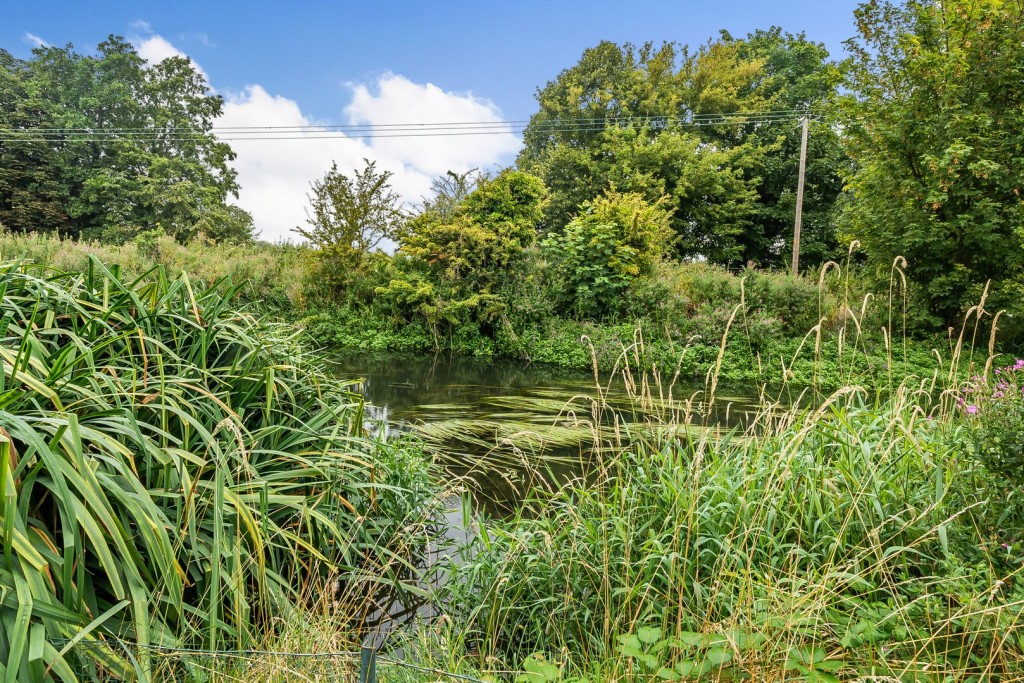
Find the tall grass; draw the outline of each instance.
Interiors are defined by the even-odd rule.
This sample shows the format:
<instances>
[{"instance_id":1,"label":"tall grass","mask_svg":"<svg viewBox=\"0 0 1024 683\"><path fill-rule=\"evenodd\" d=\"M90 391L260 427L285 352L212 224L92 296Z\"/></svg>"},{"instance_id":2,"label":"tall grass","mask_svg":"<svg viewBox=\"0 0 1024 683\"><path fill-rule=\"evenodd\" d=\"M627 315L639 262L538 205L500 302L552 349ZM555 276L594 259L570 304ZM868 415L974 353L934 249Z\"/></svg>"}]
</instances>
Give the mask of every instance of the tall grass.
<instances>
[{"instance_id":1,"label":"tall grass","mask_svg":"<svg viewBox=\"0 0 1024 683\"><path fill-rule=\"evenodd\" d=\"M115 270L127 281L133 281L159 266L172 277L187 272L195 285L207 287L222 281L229 281L236 286L235 303L257 304L274 312L299 311L307 304L309 284L307 249L299 246L256 243L235 245L214 243L199 237L186 244L177 243L173 237L155 232L144 232L134 240L123 244L107 244L61 238L57 235L44 233L24 234L7 232L0 228L0 260L20 259L46 265L62 272L79 273L88 269L90 261L94 259Z\"/></svg>"},{"instance_id":2,"label":"tall grass","mask_svg":"<svg viewBox=\"0 0 1024 683\"><path fill-rule=\"evenodd\" d=\"M416 559L428 542L435 488L421 453L364 437L361 403L305 353L293 328L263 322L234 308L228 290L197 288L186 275L170 278L160 269L137 281L124 281L92 258L83 272L74 275L23 262L0 263L0 534L0 680L75 680L81 671L147 679L152 665L145 646L244 648L311 598L355 596L368 605L381 585L400 586L416 568ZM112 636L141 645L137 659L107 644ZM350 601L335 605L354 626L363 616Z\"/></svg>"},{"instance_id":3,"label":"tall grass","mask_svg":"<svg viewBox=\"0 0 1024 683\"><path fill-rule=\"evenodd\" d=\"M883 404L868 404L853 392L837 396L817 410L790 414L759 431L716 439L665 439L639 442L606 458L597 479L549 492L537 490L515 518L485 525L470 559L458 569L446 600L477 651L515 667L535 652L562 660L564 671L604 678L657 673L666 679L750 677L754 680L835 680L834 676L888 676L895 680L988 680L1024 674L1024 590L1016 579L1021 568L1000 560L999 541L1020 537L1002 516L997 486L988 486L981 469L959 453L957 429L927 395L904 393Z\"/></svg>"},{"instance_id":4,"label":"tall grass","mask_svg":"<svg viewBox=\"0 0 1024 683\"><path fill-rule=\"evenodd\" d=\"M645 369L641 339L620 355L622 380L654 416L648 428L611 441L594 439L595 473L564 487L537 487L514 517L483 523L442 597L461 641L483 670L525 669L530 680L797 680L976 681L1024 679L1024 590L1018 539L1024 538L1024 523L1018 509L1005 504L1006 482L973 455L976 425L964 420L957 391L965 372L986 372L987 365L970 365L984 310L982 301L951 341L951 353L924 377L892 379L900 353L889 343L878 382L866 389L851 384L829 395L812 388L813 401L784 410L763 390L763 411L744 429L722 435L692 412L693 399L672 398L675 380ZM862 353L860 316L851 309L839 330L837 356L845 361ZM703 395L712 403L729 333L728 325ZM817 362L824 346L819 326L807 336ZM593 413L597 437L604 408L599 394ZM742 302L732 317L742 321Z\"/></svg>"}]
</instances>

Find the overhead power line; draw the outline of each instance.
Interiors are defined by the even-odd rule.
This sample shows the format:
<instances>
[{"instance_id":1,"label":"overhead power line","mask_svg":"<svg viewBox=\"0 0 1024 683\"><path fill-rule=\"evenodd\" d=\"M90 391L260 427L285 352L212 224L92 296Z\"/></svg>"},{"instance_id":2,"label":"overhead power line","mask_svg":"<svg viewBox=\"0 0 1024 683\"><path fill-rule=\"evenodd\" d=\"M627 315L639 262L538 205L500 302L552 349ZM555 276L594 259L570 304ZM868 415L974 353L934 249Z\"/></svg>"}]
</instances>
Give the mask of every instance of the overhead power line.
<instances>
[{"instance_id":1,"label":"overhead power line","mask_svg":"<svg viewBox=\"0 0 1024 683\"><path fill-rule=\"evenodd\" d=\"M666 122L699 123L709 121L727 120L731 121L755 118L799 118L809 114L808 109L787 109L756 112L727 112L712 114L695 114L688 116L616 116L557 119L540 119L532 123L536 126L652 122ZM210 130L214 132L233 131L294 129L311 130L384 130L396 128L420 129L493 127L498 126L522 128L530 124L532 120L510 120L502 121L411 122L407 123L373 124L369 123L355 124L254 125L248 126L213 126ZM106 132L149 131L154 130L154 126L133 126L129 127L37 127L22 129L37 132ZM168 131L205 132L192 126L160 126L159 130Z\"/></svg>"},{"instance_id":2,"label":"overhead power line","mask_svg":"<svg viewBox=\"0 0 1024 683\"><path fill-rule=\"evenodd\" d=\"M466 136L471 135L517 135L527 131L543 134L600 132L608 128L623 127L691 128L710 126L730 126L798 121L805 117L820 118L820 114L813 114L805 110L773 110L761 112L733 112L718 114L701 114L684 117L642 116L542 120L536 121L486 121L388 124L345 124L274 126L245 126L213 127L207 130L187 127L158 127L150 126L98 128L32 128L0 130L0 142L101 142L122 139L165 142L185 142L205 139L212 134L221 142L262 140L357 139Z\"/></svg>"}]
</instances>

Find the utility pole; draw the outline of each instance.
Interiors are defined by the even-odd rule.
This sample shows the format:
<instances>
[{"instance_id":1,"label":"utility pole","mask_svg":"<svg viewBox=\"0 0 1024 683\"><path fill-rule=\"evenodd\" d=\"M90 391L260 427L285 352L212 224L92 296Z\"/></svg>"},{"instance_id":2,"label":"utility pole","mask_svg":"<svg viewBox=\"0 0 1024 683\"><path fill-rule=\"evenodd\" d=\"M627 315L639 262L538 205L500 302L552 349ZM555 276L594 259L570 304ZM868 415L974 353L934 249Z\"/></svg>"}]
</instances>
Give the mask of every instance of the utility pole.
<instances>
[{"instance_id":1,"label":"utility pole","mask_svg":"<svg viewBox=\"0 0 1024 683\"><path fill-rule=\"evenodd\" d=\"M802 118L802 129L801 148L799 164L799 174L796 203L796 210L793 241L792 264L792 272L794 276L798 274L800 242L800 235L802 220L802 209L804 192L809 123L809 117Z\"/></svg>"}]
</instances>

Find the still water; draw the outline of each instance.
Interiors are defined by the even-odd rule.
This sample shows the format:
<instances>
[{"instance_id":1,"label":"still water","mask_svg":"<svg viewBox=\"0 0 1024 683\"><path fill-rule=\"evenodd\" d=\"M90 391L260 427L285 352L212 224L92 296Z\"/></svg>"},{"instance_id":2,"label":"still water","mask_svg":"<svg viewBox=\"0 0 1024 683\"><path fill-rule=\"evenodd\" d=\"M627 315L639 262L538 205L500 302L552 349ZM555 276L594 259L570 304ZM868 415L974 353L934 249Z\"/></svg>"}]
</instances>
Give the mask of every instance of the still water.
<instances>
[{"instance_id":1,"label":"still water","mask_svg":"<svg viewBox=\"0 0 1024 683\"><path fill-rule=\"evenodd\" d=\"M742 425L757 403L752 391L719 390L711 410L704 405L704 383L653 377L640 378L621 373L596 379L593 374L540 364L447 355L374 354L358 353L333 356L335 372L341 379L361 380L358 386L366 401L366 414L373 430L414 432L424 439L439 460L455 474L466 476L475 486L475 497L483 507L495 512L508 511L530 486L539 484L538 476L548 483L586 475L595 442L612 445L626 443L653 424L670 421L726 429Z\"/></svg>"},{"instance_id":2,"label":"still water","mask_svg":"<svg viewBox=\"0 0 1024 683\"><path fill-rule=\"evenodd\" d=\"M648 377L647 381L621 373L607 377L545 365L457 356L346 354L332 356L334 373L343 380L356 380L366 403L367 429L385 433L406 432L418 435L455 480L465 482L473 492L475 512L464 508L458 495L449 500L442 536L432 542L418 585L429 593L448 578L445 568L459 557L457 549L473 534L471 520L479 513L500 517L513 511L531 486L553 486L570 479L586 479L595 469L595 445L618 448L662 425L691 423L695 429L729 429L742 426L757 404L754 391L718 390L713 407L706 408L703 383ZM428 621L444 610L430 600L411 595L387 595L366 624L368 642L378 648L395 628L414 619Z\"/></svg>"}]
</instances>

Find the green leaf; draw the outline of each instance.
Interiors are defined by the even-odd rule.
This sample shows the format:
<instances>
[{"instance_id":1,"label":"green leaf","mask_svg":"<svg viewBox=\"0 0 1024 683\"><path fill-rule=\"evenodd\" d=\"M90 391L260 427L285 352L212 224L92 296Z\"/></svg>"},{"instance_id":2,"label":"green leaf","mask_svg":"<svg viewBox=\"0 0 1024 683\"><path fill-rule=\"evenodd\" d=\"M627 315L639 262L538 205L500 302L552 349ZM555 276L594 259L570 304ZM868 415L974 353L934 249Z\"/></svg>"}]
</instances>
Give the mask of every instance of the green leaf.
<instances>
[{"instance_id":1,"label":"green leaf","mask_svg":"<svg viewBox=\"0 0 1024 683\"><path fill-rule=\"evenodd\" d=\"M706 661L711 663L715 667L720 667L724 664L732 661L734 654L730 649L718 647L707 650L705 657Z\"/></svg>"},{"instance_id":2,"label":"green leaf","mask_svg":"<svg viewBox=\"0 0 1024 683\"><path fill-rule=\"evenodd\" d=\"M703 634L694 632L688 632L684 631L677 634L676 638L684 645L692 647L702 647L705 641L705 637Z\"/></svg>"},{"instance_id":3,"label":"green leaf","mask_svg":"<svg viewBox=\"0 0 1024 683\"><path fill-rule=\"evenodd\" d=\"M662 630L657 627L642 627L637 630L637 637L643 644L653 644L659 642L662 637Z\"/></svg>"},{"instance_id":4,"label":"green leaf","mask_svg":"<svg viewBox=\"0 0 1024 683\"><path fill-rule=\"evenodd\" d=\"M643 651L642 644L638 636L631 634L620 636L618 639L620 643L620 651L624 656L631 657L639 656Z\"/></svg>"}]
</instances>

